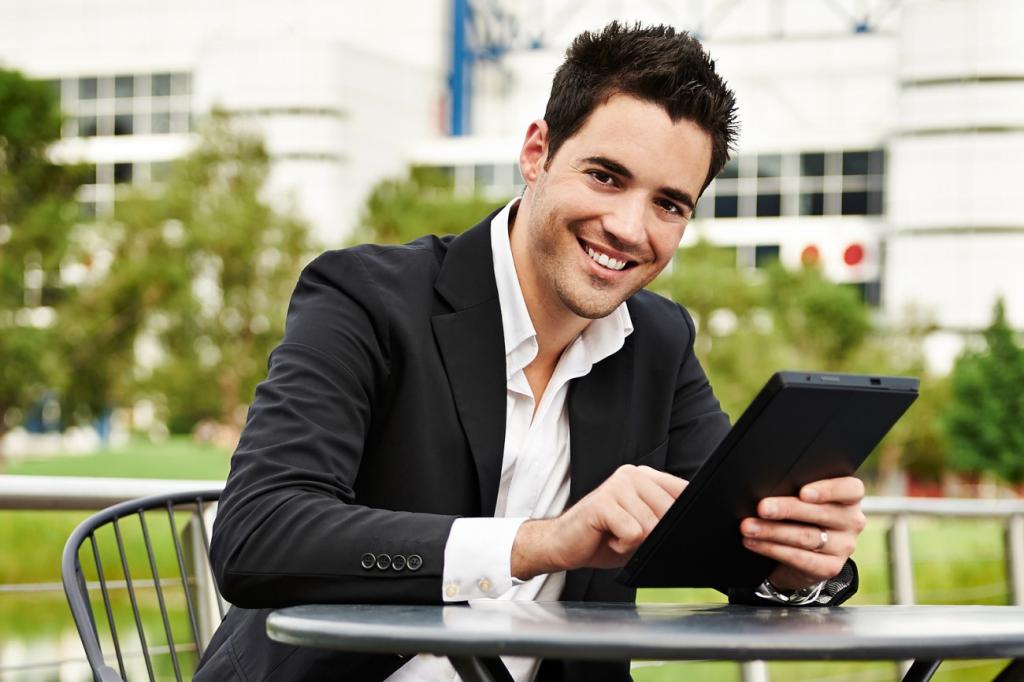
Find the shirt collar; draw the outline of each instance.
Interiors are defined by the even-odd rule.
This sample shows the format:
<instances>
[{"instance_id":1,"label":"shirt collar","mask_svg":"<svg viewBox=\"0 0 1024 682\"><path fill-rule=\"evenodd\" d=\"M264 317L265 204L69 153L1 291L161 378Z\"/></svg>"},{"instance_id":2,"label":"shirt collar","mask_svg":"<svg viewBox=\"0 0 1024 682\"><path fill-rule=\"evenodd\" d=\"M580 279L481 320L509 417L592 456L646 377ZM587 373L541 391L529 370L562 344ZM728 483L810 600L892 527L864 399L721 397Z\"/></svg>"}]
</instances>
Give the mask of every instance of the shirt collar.
<instances>
[{"instance_id":1,"label":"shirt collar","mask_svg":"<svg viewBox=\"0 0 1024 682\"><path fill-rule=\"evenodd\" d=\"M491 221L491 248L503 326L507 379L525 367L537 356L536 332L528 312L516 272L509 239L509 219L512 209L520 202L518 197L511 200ZM633 327L627 307L624 301L610 315L592 321L583 332L569 347L563 357L571 356L578 372L585 374L594 364L618 351L623 345L627 336L632 333Z\"/></svg>"}]
</instances>

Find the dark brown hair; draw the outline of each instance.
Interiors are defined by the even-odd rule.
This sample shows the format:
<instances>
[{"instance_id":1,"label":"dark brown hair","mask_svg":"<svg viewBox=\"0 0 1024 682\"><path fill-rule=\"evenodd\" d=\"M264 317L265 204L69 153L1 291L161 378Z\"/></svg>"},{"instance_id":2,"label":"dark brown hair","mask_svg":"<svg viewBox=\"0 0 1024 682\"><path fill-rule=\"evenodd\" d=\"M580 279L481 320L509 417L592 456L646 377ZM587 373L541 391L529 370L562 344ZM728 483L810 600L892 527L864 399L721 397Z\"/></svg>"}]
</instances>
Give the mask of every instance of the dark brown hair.
<instances>
[{"instance_id":1,"label":"dark brown hair","mask_svg":"<svg viewBox=\"0 0 1024 682\"><path fill-rule=\"evenodd\" d=\"M715 70L715 65L701 44L686 32L662 25L645 27L637 24L630 27L613 21L598 33L584 32L577 36L566 52L566 59L556 72L544 117L549 128L548 164L563 143L581 128L592 111L616 94L626 94L660 105L674 122L684 118L694 122L711 136L713 157L702 191L721 170L728 160L738 131L735 96Z\"/></svg>"}]
</instances>

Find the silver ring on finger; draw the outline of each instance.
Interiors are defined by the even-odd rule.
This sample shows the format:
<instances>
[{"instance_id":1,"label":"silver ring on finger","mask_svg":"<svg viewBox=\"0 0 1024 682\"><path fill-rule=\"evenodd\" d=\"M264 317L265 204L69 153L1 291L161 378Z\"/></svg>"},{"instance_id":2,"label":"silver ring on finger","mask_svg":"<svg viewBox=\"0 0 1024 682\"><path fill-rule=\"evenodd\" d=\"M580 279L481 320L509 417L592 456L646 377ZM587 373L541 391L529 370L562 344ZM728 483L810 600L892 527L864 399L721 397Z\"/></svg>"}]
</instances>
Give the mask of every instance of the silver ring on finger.
<instances>
[{"instance_id":1,"label":"silver ring on finger","mask_svg":"<svg viewBox=\"0 0 1024 682\"><path fill-rule=\"evenodd\" d=\"M819 527L820 536L818 545L811 550L815 552L820 552L825 546L828 542L829 538L827 531Z\"/></svg>"}]
</instances>

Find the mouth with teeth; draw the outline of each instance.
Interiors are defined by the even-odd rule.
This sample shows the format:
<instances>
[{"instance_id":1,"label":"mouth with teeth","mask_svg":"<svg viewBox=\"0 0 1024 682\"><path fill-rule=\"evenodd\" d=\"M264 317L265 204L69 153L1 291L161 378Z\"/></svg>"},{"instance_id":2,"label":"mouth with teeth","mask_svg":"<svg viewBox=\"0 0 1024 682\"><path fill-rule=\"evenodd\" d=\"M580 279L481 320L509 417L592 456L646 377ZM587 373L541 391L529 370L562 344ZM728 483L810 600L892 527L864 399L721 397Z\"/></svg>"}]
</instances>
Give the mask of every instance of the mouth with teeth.
<instances>
[{"instance_id":1,"label":"mouth with teeth","mask_svg":"<svg viewBox=\"0 0 1024 682\"><path fill-rule=\"evenodd\" d=\"M613 271L621 271L636 264L632 261L619 260L597 250L588 244L580 240L580 245L590 258L599 265L606 269Z\"/></svg>"}]
</instances>

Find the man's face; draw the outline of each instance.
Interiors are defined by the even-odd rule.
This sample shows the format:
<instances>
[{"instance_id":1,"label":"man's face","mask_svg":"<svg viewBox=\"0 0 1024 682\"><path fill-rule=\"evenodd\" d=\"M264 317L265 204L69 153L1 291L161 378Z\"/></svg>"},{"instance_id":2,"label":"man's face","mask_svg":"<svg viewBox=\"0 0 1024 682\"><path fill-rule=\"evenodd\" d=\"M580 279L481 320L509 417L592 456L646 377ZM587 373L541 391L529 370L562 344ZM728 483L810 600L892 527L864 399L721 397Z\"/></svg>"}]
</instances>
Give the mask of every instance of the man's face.
<instances>
[{"instance_id":1,"label":"man's face","mask_svg":"<svg viewBox=\"0 0 1024 682\"><path fill-rule=\"evenodd\" d=\"M541 121L532 125L521 155L521 169L528 186L520 212L526 223L511 233L516 265L527 302L543 305L549 315L566 311L591 320L607 315L661 272L675 253L711 163L711 136L686 118L674 123L660 106L626 95L616 95L592 112L580 130L560 146L547 168L547 126Z\"/></svg>"}]
</instances>

